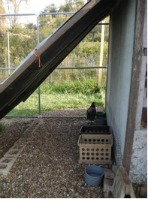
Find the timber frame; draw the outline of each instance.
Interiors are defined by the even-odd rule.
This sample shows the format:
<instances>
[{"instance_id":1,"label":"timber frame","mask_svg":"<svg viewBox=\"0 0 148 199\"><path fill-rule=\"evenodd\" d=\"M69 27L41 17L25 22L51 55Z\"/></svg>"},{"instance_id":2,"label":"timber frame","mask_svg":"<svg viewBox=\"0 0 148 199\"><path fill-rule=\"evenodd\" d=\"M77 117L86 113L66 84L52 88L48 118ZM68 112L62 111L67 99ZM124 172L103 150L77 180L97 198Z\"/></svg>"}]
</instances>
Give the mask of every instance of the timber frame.
<instances>
[{"instance_id":1,"label":"timber frame","mask_svg":"<svg viewBox=\"0 0 148 199\"><path fill-rule=\"evenodd\" d=\"M135 34L133 54L132 69L131 85L130 89L129 104L128 115L126 131L125 144L123 160L123 164L127 171L129 173L131 161L132 150L134 135L135 125L136 117L137 103L138 99L139 83L139 77L141 64L142 60L142 56L141 56L143 52L142 41L143 30L144 24L145 8L146 4L146 0L142 0L144 1L137 1L137 9Z\"/></svg>"}]
</instances>

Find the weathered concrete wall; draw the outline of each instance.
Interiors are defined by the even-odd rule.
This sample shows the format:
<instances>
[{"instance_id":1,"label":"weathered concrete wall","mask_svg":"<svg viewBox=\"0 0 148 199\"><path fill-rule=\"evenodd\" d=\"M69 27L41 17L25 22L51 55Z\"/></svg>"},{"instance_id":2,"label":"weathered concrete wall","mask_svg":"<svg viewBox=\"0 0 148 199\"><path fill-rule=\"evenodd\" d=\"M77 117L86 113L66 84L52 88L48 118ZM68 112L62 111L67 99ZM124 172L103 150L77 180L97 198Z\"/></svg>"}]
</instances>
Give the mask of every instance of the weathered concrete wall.
<instances>
[{"instance_id":1,"label":"weathered concrete wall","mask_svg":"<svg viewBox=\"0 0 148 199\"><path fill-rule=\"evenodd\" d=\"M110 42L109 62L108 79L107 102L107 109L108 123L112 128L114 133L115 143L116 148L115 152L117 164L121 164L124 151L125 138L127 121L128 111L129 100L130 88L131 77L132 65L132 60L134 40L135 23L136 7L136 2L138 1L132 0L123 0L120 5L111 17Z\"/></svg>"},{"instance_id":2,"label":"weathered concrete wall","mask_svg":"<svg viewBox=\"0 0 148 199\"><path fill-rule=\"evenodd\" d=\"M145 129L143 130L139 130L135 131L134 136L134 142L132 154L132 158L130 167L130 171L129 175L131 180L133 183L146 184L147 180L147 130Z\"/></svg>"}]
</instances>

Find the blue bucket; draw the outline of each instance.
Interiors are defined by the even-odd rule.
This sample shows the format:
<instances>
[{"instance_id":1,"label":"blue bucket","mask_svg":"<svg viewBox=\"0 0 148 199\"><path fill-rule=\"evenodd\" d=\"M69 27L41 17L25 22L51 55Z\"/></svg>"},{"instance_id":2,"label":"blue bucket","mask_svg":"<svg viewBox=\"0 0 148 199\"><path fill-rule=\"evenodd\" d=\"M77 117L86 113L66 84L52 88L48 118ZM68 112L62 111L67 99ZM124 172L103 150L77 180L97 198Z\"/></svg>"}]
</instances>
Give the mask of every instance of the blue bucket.
<instances>
[{"instance_id":1,"label":"blue bucket","mask_svg":"<svg viewBox=\"0 0 148 199\"><path fill-rule=\"evenodd\" d=\"M85 169L85 180L86 184L88 184L90 186L97 186L101 184L103 176L104 176L104 169L99 166L93 165L89 165L91 166L87 166Z\"/></svg>"}]
</instances>

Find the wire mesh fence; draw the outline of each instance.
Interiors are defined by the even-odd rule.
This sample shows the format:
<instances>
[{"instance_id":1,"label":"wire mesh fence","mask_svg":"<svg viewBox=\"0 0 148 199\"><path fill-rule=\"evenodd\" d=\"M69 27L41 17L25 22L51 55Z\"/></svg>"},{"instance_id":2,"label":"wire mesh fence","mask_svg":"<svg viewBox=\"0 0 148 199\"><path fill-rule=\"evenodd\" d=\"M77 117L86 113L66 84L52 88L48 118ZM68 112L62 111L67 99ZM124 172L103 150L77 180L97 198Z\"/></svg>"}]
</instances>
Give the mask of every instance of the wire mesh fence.
<instances>
[{"instance_id":1,"label":"wire mesh fence","mask_svg":"<svg viewBox=\"0 0 148 199\"><path fill-rule=\"evenodd\" d=\"M103 98L101 94L105 94L106 78L107 67L99 68L101 67L89 67L85 68L81 67L82 68L59 68L55 69L51 75L46 78L46 79L34 93L24 102L22 102L11 111L7 116L32 116L45 113L49 111L54 110L68 108L80 108L84 106L88 106L92 101L98 101L102 107L104 105L105 95ZM98 87L98 74L99 70L103 70L103 80L102 85L104 93L101 93ZM3 71L6 72L6 70Z\"/></svg>"},{"instance_id":2,"label":"wire mesh fence","mask_svg":"<svg viewBox=\"0 0 148 199\"><path fill-rule=\"evenodd\" d=\"M108 48L109 26L108 19L106 19L107 23L102 22L95 27L83 40L60 64L54 71L41 85L26 101L21 103L10 112L9 115L26 115L26 116L43 113L55 109L60 109L66 107L65 104L67 104L67 108L71 107L72 108L84 106L88 105L93 100L98 100L102 94L99 93L98 82L99 73L101 73L103 78L101 87L106 87L106 79L107 67L101 68L97 67L100 63L101 37L102 25L105 25L105 31L103 45L103 60L100 66L107 66L108 54ZM41 41L58 29L73 13L45 13L40 15L30 14L27 15L19 14L17 22L8 26L5 31L2 32L1 43L2 44L0 48L4 55L0 57L0 61L1 65L0 70L0 83L4 82L14 71L21 62L36 46ZM12 19L13 15L5 16L9 22ZM64 102L65 98L69 98L69 102ZM58 102L55 100L59 97ZM87 100L87 104L83 102ZM104 96L102 100L104 100Z\"/></svg>"}]
</instances>

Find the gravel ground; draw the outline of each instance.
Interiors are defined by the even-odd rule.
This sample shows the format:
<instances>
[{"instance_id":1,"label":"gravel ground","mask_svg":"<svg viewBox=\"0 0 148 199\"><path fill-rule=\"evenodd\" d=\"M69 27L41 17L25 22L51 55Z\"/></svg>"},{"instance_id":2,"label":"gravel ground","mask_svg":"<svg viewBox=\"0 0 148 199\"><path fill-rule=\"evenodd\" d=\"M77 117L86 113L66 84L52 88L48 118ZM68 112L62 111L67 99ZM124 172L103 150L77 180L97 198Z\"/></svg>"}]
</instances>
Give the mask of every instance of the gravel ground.
<instances>
[{"instance_id":1,"label":"gravel ground","mask_svg":"<svg viewBox=\"0 0 148 199\"><path fill-rule=\"evenodd\" d=\"M90 187L85 184L84 179L84 169L86 165L78 165L79 155L79 149L77 144L79 135L80 127L86 123L86 119L81 117L77 118L74 116L85 116L86 109L81 109L79 110L71 110L55 111L43 116L52 116L48 118L24 119L4 119L0 121L5 124L6 128L4 132L0 136L0 157L2 157L6 152L15 142L19 145L24 145L25 147L11 169L7 177L0 176L0 197L13 198L39 198L99 198L103 197L102 187ZM56 118L56 116L62 116L62 118Z\"/></svg>"}]
</instances>

